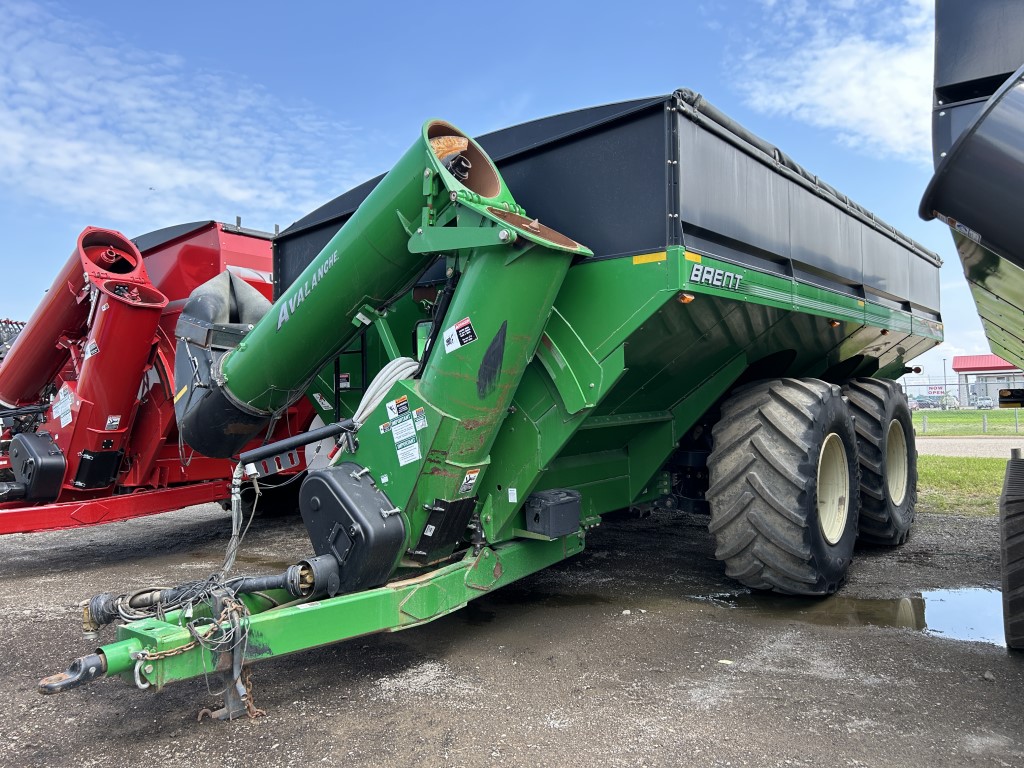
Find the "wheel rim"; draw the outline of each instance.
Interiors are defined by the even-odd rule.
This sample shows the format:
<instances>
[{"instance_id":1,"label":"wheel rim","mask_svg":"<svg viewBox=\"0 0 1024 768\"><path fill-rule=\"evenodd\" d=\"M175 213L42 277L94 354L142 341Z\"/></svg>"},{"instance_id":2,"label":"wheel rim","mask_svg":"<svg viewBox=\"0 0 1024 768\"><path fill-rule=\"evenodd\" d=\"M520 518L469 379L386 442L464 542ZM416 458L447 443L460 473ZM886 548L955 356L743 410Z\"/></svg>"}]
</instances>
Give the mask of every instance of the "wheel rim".
<instances>
[{"instance_id":1,"label":"wheel rim","mask_svg":"<svg viewBox=\"0 0 1024 768\"><path fill-rule=\"evenodd\" d=\"M838 434L830 433L825 439L819 459L817 482L817 509L819 526L826 541L831 545L838 544L845 529L848 515L850 486L846 447Z\"/></svg>"},{"instance_id":2,"label":"wheel rim","mask_svg":"<svg viewBox=\"0 0 1024 768\"><path fill-rule=\"evenodd\" d=\"M886 441L886 461L885 466L886 482L890 498L895 505L901 505L906 495L908 485L909 465L907 443L903 427L899 421L894 419L889 424Z\"/></svg>"}]
</instances>

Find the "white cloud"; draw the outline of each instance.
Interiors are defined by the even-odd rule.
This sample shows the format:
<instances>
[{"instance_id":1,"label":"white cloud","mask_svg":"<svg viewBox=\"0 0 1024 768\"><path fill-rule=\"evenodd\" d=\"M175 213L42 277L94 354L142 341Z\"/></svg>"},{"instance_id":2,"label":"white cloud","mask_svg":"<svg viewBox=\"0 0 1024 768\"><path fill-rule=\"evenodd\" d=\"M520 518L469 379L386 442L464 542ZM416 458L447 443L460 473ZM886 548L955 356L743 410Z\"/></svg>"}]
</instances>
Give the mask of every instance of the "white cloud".
<instances>
[{"instance_id":1,"label":"white cloud","mask_svg":"<svg viewBox=\"0 0 1024 768\"><path fill-rule=\"evenodd\" d=\"M751 108L768 114L787 116L813 126L834 131L839 142L856 150L928 165L930 161L934 18L932 0L817 0L763 0L756 36L738 66L741 87Z\"/></svg>"},{"instance_id":2,"label":"white cloud","mask_svg":"<svg viewBox=\"0 0 1024 768\"><path fill-rule=\"evenodd\" d=\"M0 21L0 136L0 172L8 193L36 199L61 211L94 218L94 223L118 227L132 233L187 220L213 218L232 221L239 214L249 226L269 228L275 223L286 224L375 172L360 166L364 145L353 126L328 120L303 105L282 103L259 86L232 75L194 71L179 57L137 48L84 21L69 21L59 17L64 11L29 0L6 3Z\"/></svg>"}]
</instances>

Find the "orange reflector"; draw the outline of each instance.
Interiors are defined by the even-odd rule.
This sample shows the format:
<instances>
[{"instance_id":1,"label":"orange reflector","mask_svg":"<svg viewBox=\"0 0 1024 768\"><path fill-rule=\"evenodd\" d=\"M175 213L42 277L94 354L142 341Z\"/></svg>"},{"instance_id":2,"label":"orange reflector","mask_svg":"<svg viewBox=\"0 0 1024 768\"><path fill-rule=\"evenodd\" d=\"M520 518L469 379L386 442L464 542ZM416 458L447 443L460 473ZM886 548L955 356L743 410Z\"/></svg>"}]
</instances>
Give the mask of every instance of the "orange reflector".
<instances>
[{"instance_id":1,"label":"orange reflector","mask_svg":"<svg viewBox=\"0 0 1024 768\"><path fill-rule=\"evenodd\" d=\"M833 319L829 319L828 322L829 326L833 328L840 326L840 321Z\"/></svg>"},{"instance_id":2,"label":"orange reflector","mask_svg":"<svg viewBox=\"0 0 1024 768\"><path fill-rule=\"evenodd\" d=\"M677 297L679 302L683 304L688 304L695 300L695 295L690 293L682 292Z\"/></svg>"}]
</instances>

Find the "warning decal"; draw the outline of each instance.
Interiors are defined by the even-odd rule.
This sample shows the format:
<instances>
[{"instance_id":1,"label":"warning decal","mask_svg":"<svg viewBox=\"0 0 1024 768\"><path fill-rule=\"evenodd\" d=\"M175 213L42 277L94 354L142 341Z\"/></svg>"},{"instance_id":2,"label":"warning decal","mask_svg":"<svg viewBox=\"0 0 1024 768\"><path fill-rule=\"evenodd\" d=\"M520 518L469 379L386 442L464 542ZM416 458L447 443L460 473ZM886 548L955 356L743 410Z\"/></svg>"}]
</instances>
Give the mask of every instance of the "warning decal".
<instances>
[{"instance_id":1,"label":"warning decal","mask_svg":"<svg viewBox=\"0 0 1024 768\"><path fill-rule=\"evenodd\" d=\"M476 340L477 336L470 319L468 317L461 320L449 328L444 333L444 344L446 353L449 353Z\"/></svg>"},{"instance_id":2,"label":"warning decal","mask_svg":"<svg viewBox=\"0 0 1024 768\"><path fill-rule=\"evenodd\" d=\"M69 387L65 383L60 390L58 397L53 406L53 417L59 420L61 427L67 426L72 421L72 415L71 411L73 404L73 396Z\"/></svg>"},{"instance_id":3,"label":"warning decal","mask_svg":"<svg viewBox=\"0 0 1024 768\"><path fill-rule=\"evenodd\" d=\"M427 421L424 407L420 407L413 411L413 415L416 431L417 431L427 428Z\"/></svg>"},{"instance_id":4,"label":"warning decal","mask_svg":"<svg viewBox=\"0 0 1024 768\"><path fill-rule=\"evenodd\" d=\"M421 455L412 414L404 413L391 419L391 432L395 443L396 451L400 466L404 466L420 459ZM406 412L409 405L406 401Z\"/></svg>"},{"instance_id":5,"label":"warning decal","mask_svg":"<svg viewBox=\"0 0 1024 768\"><path fill-rule=\"evenodd\" d=\"M397 416L405 414L409 411L409 404L407 396L403 396L386 404L387 415L393 420Z\"/></svg>"},{"instance_id":6,"label":"warning decal","mask_svg":"<svg viewBox=\"0 0 1024 768\"><path fill-rule=\"evenodd\" d=\"M472 491L480 471L479 469L469 469L467 472L458 492L460 494L468 493Z\"/></svg>"}]
</instances>

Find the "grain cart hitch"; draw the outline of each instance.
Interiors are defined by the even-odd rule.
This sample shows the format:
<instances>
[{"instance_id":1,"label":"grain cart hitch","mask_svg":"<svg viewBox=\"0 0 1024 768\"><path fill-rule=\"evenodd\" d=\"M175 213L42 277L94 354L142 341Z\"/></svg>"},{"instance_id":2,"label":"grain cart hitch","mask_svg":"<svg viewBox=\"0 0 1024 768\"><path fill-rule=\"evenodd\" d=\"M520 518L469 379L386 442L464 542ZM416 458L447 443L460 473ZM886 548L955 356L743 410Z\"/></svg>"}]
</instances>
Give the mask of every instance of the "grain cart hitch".
<instances>
[{"instance_id":1,"label":"grain cart hitch","mask_svg":"<svg viewBox=\"0 0 1024 768\"><path fill-rule=\"evenodd\" d=\"M580 532L552 541L520 541L484 548L474 556L470 550L424 575L410 575L377 588L325 599L294 598L293 581L289 576L289 588L235 594L246 611L237 611L238 621L214 619L208 603L169 611L162 617L137 620L117 627L118 640L72 662L67 671L40 680L38 688L43 695L62 693L102 677L118 676L139 688L158 689L171 682L222 672L227 686L226 707L231 720L244 712L246 698L237 689L245 664L369 634L399 630L432 621L465 606L469 601L583 551L584 533ZM299 591L311 595L327 588L319 583L327 563L319 558L287 569L303 583Z\"/></svg>"},{"instance_id":2,"label":"grain cart hitch","mask_svg":"<svg viewBox=\"0 0 1024 768\"><path fill-rule=\"evenodd\" d=\"M382 321L388 308L433 261L446 259L449 281L419 360L395 355L368 385L351 420L240 455L236 476L264 477L296 465L299 445L336 437L327 466L307 472L298 501L315 555L268 580L224 579L233 553L218 576L173 590L94 598L85 609L87 635L118 619L117 641L76 662L68 672L40 682L41 693L56 693L100 676L120 675L143 689L219 671L225 675L228 696L219 716L229 719L255 710L242 677L242 664L354 637L425 623L463 607L472 599L579 552L583 547L579 494L570 494L561 529L510 541L486 537L478 493L490 464L490 450L511 408L512 397L539 343L556 295L574 257L591 255L587 248L524 215L483 149L448 123L432 119L414 145L264 317L236 345L220 344L208 321L226 299L216 285L201 286L189 297L178 323L176 416L181 433L192 448L209 456L231 457L306 392L318 372L371 322Z\"/></svg>"}]
</instances>

